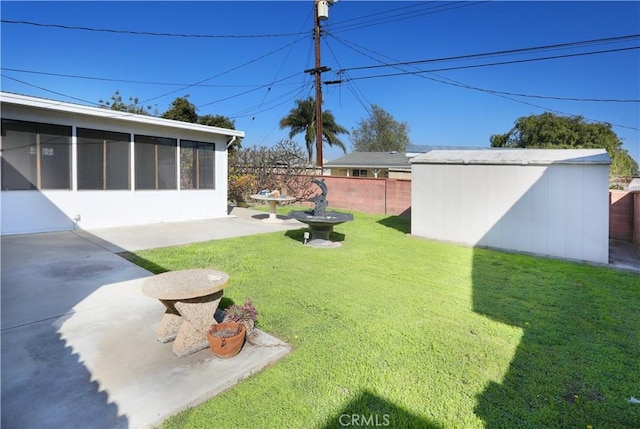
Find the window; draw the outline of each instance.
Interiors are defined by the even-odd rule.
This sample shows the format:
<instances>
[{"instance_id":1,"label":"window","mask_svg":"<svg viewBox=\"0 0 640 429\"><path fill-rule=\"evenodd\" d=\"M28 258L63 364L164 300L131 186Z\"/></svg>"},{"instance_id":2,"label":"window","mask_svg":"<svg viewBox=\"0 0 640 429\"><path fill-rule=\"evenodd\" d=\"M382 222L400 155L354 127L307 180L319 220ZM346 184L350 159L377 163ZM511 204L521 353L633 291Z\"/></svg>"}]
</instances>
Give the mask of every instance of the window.
<instances>
[{"instance_id":1,"label":"window","mask_svg":"<svg viewBox=\"0 0 640 429\"><path fill-rule=\"evenodd\" d=\"M77 128L77 157L78 179L78 189L91 190L125 190L130 188L130 177L129 134Z\"/></svg>"},{"instance_id":2,"label":"window","mask_svg":"<svg viewBox=\"0 0 640 429\"><path fill-rule=\"evenodd\" d=\"M181 140L180 145L180 185L181 189L214 189L214 178L215 144L186 140Z\"/></svg>"},{"instance_id":3,"label":"window","mask_svg":"<svg viewBox=\"0 0 640 429\"><path fill-rule=\"evenodd\" d=\"M176 157L177 139L135 135L135 188L140 190L159 189L177 189L177 174Z\"/></svg>"},{"instance_id":4,"label":"window","mask_svg":"<svg viewBox=\"0 0 640 429\"><path fill-rule=\"evenodd\" d=\"M2 119L2 168L1 185L3 190L67 189L71 189L71 127L57 125Z\"/></svg>"},{"instance_id":5,"label":"window","mask_svg":"<svg viewBox=\"0 0 640 429\"><path fill-rule=\"evenodd\" d=\"M365 169L353 169L352 174L353 177L367 177L368 175L368 171Z\"/></svg>"}]
</instances>

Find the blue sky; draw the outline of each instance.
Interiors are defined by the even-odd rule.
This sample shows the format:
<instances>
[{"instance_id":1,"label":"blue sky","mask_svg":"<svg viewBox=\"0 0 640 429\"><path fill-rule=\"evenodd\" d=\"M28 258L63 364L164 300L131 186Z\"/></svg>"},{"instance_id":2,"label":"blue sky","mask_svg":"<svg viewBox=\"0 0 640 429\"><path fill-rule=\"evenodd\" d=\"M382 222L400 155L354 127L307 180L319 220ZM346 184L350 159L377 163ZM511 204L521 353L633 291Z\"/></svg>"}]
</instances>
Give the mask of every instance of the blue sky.
<instances>
[{"instance_id":1,"label":"blue sky","mask_svg":"<svg viewBox=\"0 0 640 429\"><path fill-rule=\"evenodd\" d=\"M565 115L581 115L592 121L609 122L635 160L640 160L640 37L607 42L585 43L508 55L487 55L470 59L441 60L447 58L622 37L640 34L640 2L554 2L550 1L420 2L340 0L329 9L329 19L323 22L322 65L332 69L323 75L323 81L343 80L341 84L323 85L324 108L332 111L338 123L350 130L369 117L369 106L374 103L408 126L413 144L487 147L491 135L509 131L518 117L550 111ZM235 120L236 128L246 132L243 146L271 145L288 136L288 130L280 130L277 123L295 106L295 100L315 95L312 77L303 71L314 67L312 0L297 1L169 2L1 2L2 90L81 104L94 104L118 91L126 98L134 96L164 112L175 97L188 94L200 114L222 114ZM324 147L324 158L330 161L343 155L340 149ZM184 34L192 37L139 35L132 32ZM57 26L83 27L116 31L65 30ZM369 67L385 64L424 61L393 67ZM56 26L36 26L5 21L22 21ZM352 146L349 136L342 137L350 153ZM554 98L593 99L602 101L559 100ZM554 56L562 58L534 61L528 60ZM293 139L303 146L302 134Z\"/></svg>"}]
</instances>

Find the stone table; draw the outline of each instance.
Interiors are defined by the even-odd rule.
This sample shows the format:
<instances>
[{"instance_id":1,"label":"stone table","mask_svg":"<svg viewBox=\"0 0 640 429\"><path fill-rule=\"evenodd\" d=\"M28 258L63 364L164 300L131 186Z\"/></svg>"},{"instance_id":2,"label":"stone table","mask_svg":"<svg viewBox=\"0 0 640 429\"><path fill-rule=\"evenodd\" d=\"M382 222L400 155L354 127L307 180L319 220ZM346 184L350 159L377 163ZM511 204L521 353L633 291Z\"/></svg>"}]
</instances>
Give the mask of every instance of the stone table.
<instances>
[{"instance_id":1,"label":"stone table","mask_svg":"<svg viewBox=\"0 0 640 429\"><path fill-rule=\"evenodd\" d=\"M297 199L294 197L281 195L277 197L273 196L258 194L249 196L253 199L269 202L270 208L270 212L268 218L263 219L264 222L277 223L283 222L282 220L277 218L276 209L277 203L294 201Z\"/></svg>"},{"instance_id":2,"label":"stone table","mask_svg":"<svg viewBox=\"0 0 640 429\"><path fill-rule=\"evenodd\" d=\"M223 272L209 269L188 269L163 273L146 279L143 283L142 290L145 295L159 300L167 308L156 330L157 340L164 343L173 341L173 352L176 357L183 357L208 347L207 332L211 325L217 323L213 317L223 294L223 289L228 285L229 275Z\"/></svg>"}]
</instances>

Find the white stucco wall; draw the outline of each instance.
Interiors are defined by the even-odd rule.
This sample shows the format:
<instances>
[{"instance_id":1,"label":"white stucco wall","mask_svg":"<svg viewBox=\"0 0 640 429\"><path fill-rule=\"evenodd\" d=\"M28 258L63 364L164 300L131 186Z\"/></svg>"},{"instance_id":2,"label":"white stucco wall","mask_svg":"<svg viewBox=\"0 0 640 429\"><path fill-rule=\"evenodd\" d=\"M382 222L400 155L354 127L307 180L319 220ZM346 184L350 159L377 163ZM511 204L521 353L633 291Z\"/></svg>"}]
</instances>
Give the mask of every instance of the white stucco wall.
<instances>
[{"instance_id":1,"label":"white stucco wall","mask_svg":"<svg viewBox=\"0 0 640 429\"><path fill-rule=\"evenodd\" d=\"M604 150L575 150L571 151L543 150L486 150L482 151L435 151L412 160L412 208L411 235L444 241L552 256L569 259L608 263L608 187L609 159Z\"/></svg>"},{"instance_id":2,"label":"white stucco wall","mask_svg":"<svg viewBox=\"0 0 640 429\"><path fill-rule=\"evenodd\" d=\"M0 233L11 234L69 230L76 227L75 217L80 216L77 226L81 228L94 228L223 217L227 216L227 190L228 162L226 146L231 136L241 137L245 135L240 131L215 128L111 111L64 104L62 109L57 107L60 103L43 100L43 107L31 104L23 105L8 102L4 93L2 99L2 118L63 125L128 133L215 143L215 173L213 190L134 190L133 170L135 165L132 145L131 173L131 189L102 191L76 190L77 177L74 160L72 176L73 190L61 190L1 191L0 196Z\"/></svg>"}]
</instances>

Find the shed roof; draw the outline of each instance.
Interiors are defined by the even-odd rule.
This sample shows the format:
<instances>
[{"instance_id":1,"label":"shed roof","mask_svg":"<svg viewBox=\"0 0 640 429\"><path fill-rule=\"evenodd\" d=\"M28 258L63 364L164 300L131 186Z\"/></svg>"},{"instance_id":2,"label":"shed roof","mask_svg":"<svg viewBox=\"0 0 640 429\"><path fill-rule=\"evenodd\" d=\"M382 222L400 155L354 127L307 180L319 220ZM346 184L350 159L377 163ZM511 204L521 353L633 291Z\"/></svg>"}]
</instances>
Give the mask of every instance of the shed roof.
<instances>
[{"instance_id":1,"label":"shed roof","mask_svg":"<svg viewBox=\"0 0 640 429\"><path fill-rule=\"evenodd\" d=\"M424 145L410 144L407 149L407 157L414 156L420 154L429 152L435 150L471 150L469 149L478 150L482 150L493 149L490 147L483 147L461 146L433 145Z\"/></svg>"},{"instance_id":2,"label":"shed roof","mask_svg":"<svg viewBox=\"0 0 640 429\"><path fill-rule=\"evenodd\" d=\"M130 113L101 108L69 103L53 100L4 92L0 92L0 102L3 104L10 104L20 106L72 114L89 116L129 122L197 131L222 135L240 137L244 137L245 133L242 131L172 120L151 116Z\"/></svg>"},{"instance_id":3,"label":"shed roof","mask_svg":"<svg viewBox=\"0 0 640 429\"><path fill-rule=\"evenodd\" d=\"M610 165L611 161L605 149L502 149L476 150L436 150L411 158L411 164L464 164L497 165L549 165L553 164Z\"/></svg>"},{"instance_id":4,"label":"shed roof","mask_svg":"<svg viewBox=\"0 0 640 429\"><path fill-rule=\"evenodd\" d=\"M355 152L347 154L335 160L325 163L324 166L328 168L411 168L405 153L393 151L391 152Z\"/></svg>"}]
</instances>

